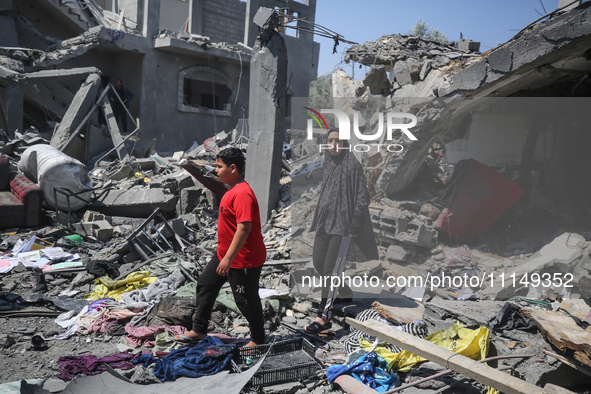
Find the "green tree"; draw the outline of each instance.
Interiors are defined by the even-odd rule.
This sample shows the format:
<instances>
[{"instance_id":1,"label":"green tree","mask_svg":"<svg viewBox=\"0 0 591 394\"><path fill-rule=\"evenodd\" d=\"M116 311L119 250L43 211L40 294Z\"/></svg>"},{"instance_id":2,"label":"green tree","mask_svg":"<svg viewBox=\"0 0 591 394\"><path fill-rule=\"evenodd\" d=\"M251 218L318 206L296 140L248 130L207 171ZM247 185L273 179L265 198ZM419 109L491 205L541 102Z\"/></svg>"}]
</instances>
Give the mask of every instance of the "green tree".
<instances>
[{"instance_id":1,"label":"green tree","mask_svg":"<svg viewBox=\"0 0 591 394\"><path fill-rule=\"evenodd\" d=\"M314 108L332 108L333 101L332 78L332 74L327 74L318 77L318 78L310 83L310 106Z\"/></svg>"},{"instance_id":2,"label":"green tree","mask_svg":"<svg viewBox=\"0 0 591 394\"><path fill-rule=\"evenodd\" d=\"M420 37L436 41L444 45L448 40L446 36L439 30L431 27L425 22L420 17L417 22L411 29L409 33L411 35Z\"/></svg>"}]
</instances>

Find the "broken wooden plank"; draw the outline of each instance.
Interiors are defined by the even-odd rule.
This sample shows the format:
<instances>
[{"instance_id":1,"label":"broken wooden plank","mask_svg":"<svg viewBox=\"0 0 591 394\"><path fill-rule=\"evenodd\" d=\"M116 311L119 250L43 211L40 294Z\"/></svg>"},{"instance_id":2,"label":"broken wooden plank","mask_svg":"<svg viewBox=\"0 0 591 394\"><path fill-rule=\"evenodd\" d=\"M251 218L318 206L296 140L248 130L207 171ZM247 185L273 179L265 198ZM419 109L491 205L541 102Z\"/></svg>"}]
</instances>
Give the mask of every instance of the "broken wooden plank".
<instances>
[{"instance_id":1,"label":"broken wooden plank","mask_svg":"<svg viewBox=\"0 0 591 394\"><path fill-rule=\"evenodd\" d=\"M359 330L395 345L466 376L477 381L495 388L507 394L514 393L532 394L544 392L542 388L507 374L430 342L374 320L362 322L350 318L346 318L347 323Z\"/></svg>"},{"instance_id":2,"label":"broken wooden plank","mask_svg":"<svg viewBox=\"0 0 591 394\"><path fill-rule=\"evenodd\" d=\"M576 324L573 318L559 311L534 310L529 308L522 309L522 314L532 320L540 330L547 340L563 352L570 350L574 351L574 358L586 365L591 367L591 332L585 330Z\"/></svg>"},{"instance_id":3,"label":"broken wooden plank","mask_svg":"<svg viewBox=\"0 0 591 394\"><path fill-rule=\"evenodd\" d=\"M410 323L415 320L422 320L425 308L423 304L407 297L399 296L399 298L394 298L389 306L378 301L374 301L372 304L372 308L379 312L382 317L389 321L397 323Z\"/></svg>"},{"instance_id":4,"label":"broken wooden plank","mask_svg":"<svg viewBox=\"0 0 591 394\"><path fill-rule=\"evenodd\" d=\"M122 138L112 107L108 98L108 96L104 96L102 100L101 104L106 121L108 129L110 133L114 147L117 153L118 158L121 160L127 159L129 155Z\"/></svg>"}]
</instances>

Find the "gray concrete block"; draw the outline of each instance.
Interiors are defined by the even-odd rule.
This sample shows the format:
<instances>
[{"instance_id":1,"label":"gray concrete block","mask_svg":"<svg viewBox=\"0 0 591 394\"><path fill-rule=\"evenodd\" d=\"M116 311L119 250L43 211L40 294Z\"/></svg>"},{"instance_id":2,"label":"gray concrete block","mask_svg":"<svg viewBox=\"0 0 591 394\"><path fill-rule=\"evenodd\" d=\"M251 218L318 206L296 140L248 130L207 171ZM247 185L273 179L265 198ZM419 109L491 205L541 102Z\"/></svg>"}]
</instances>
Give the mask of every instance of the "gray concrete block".
<instances>
[{"instance_id":1,"label":"gray concrete block","mask_svg":"<svg viewBox=\"0 0 591 394\"><path fill-rule=\"evenodd\" d=\"M178 218L172 220L168 222L171 227L175 233L182 237L183 236L187 233L187 230L184 224L183 219Z\"/></svg>"},{"instance_id":2,"label":"gray concrete block","mask_svg":"<svg viewBox=\"0 0 591 394\"><path fill-rule=\"evenodd\" d=\"M155 170L156 166L156 161L150 158L138 158L140 159L135 159L135 163L139 166L142 171L146 171Z\"/></svg>"},{"instance_id":3,"label":"gray concrete block","mask_svg":"<svg viewBox=\"0 0 591 394\"><path fill-rule=\"evenodd\" d=\"M94 237L99 241L104 242L105 242L111 239L113 235L113 228L111 227L109 228L97 228L93 230Z\"/></svg>"},{"instance_id":4,"label":"gray concrete block","mask_svg":"<svg viewBox=\"0 0 591 394\"><path fill-rule=\"evenodd\" d=\"M175 176L175 180L178 184L178 190L182 190L186 188L194 187L195 184L193 179L194 179L191 175L184 171Z\"/></svg>"},{"instance_id":5,"label":"gray concrete block","mask_svg":"<svg viewBox=\"0 0 591 394\"><path fill-rule=\"evenodd\" d=\"M89 210L84 213L83 220L85 222L104 221L105 219L105 215L101 213Z\"/></svg>"},{"instance_id":6,"label":"gray concrete block","mask_svg":"<svg viewBox=\"0 0 591 394\"><path fill-rule=\"evenodd\" d=\"M174 212L178 198L177 196L165 193L163 188L134 187L127 190L109 190L98 200L94 203L93 208L108 215L144 218L149 216L156 208L160 208L162 212Z\"/></svg>"},{"instance_id":7,"label":"gray concrete block","mask_svg":"<svg viewBox=\"0 0 591 394\"><path fill-rule=\"evenodd\" d=\"M458 43L457 48L461 50L472 52L476 52L479 51L480 47L480 42L469 40L462 39L458 41Z\"/></svg>"},{"instance_id":8,"label":"gray concrete block","mask_svg":"<svg viewBox=\"0 0 591 394\"><path fill-rule=\"evenodd\" d=\"M407 220L402 218L398 218L396 221L396 227L397 233L402 233L407 231L408 227L408 222Z\"/></svg>"},{"instance_id":9,"label":"gray concrete block","mask_svg":"<svg viewBox=\"0 0 591 394\"><path fill-rule=\"evenodd\" d=\"M86 236L93 236L93 223L89 222L80 222L78 223L73 223L73 227L75 232L81 235Z\"/></svg>"},{"instance_id":10,"label":"gray concrete block","mask_svg":"<svg viewBox=\"0 0 591 394\"><path fill-rule=\"evenodd\" d=\"M180 205L178 213L180 214L184 214L192 212L195 207L199 204L200 198L203 194L203 190L198 187L188 187L180 190L180 198L179 203Z\"/></svg>"},{"instance_id":11,"label":"gray concrete block","mask_svg":"<svg viewBox=\"0 0 591 394\"><path fill-rule=\"evenodd\" d=\"M253 23L258 26L262 28L265 24L270 18L273 15L274 11L273 9L264 7L260 7L255 15L253 19Z\"/></svg>"},{"instance_id":12,"label":"gray concrete block","mask_svg":"<svg viewBox=\"0 0 591 394\"><path fill-rule=\"evenodd\" d=\"M392 245L388 247L386 254L386 259L393 262L404 262L410 254L403 246L397 245Z\"/></svg>"},{"instance_id":13,"label":"gray concrete block","mask_svg":"<svg viewBox=\"0 0 591 394\"><path fill-rule=\"evenodd\" d=\"M431 248L435 246L437 242L437 231L434 229L430 229L425 226L420 226L418 232L417 240L417 244L424 247Z\"/></svg>"}]
</instances>

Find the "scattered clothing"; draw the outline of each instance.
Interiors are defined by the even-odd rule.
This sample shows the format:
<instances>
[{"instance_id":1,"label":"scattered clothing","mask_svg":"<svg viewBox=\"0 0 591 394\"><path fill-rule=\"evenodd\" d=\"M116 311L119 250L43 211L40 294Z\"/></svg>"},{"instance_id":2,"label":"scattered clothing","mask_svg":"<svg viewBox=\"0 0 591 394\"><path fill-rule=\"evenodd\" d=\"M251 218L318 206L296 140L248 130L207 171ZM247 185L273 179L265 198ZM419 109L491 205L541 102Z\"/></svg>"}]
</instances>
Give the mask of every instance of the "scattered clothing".
<instances>
[{"instance_id":1,"label":"scattered clothing","mask_svg":"<svg viewBox=\"0 0 591 394\"><path fill-rule=\"evenodd\" d=\"M86 268L87 272L97 277L101 277L107 275L112 278L116 278L120 275L118 265L114 263L100 260L93 260L86 264Z\"/></svg>"},{"instance_id":2,"label":"scattered clothing","mask_svg":"<svg viewBox=\"0 0 591 394\"><path fill-rule=\"evenodd\" d=\"M142 354L133 354L128 351L119 353L99 358L93 355L79 356L65 356L58 359L58 364L60 372L57 377L67 382L80 374L91 375L97 375L105 371L107 365L113 368L117 368L125 370L134 368L133 360L139 357Z\"/></svg>"},{"instance_id":3,"label":"scattered clothing","mask_svg":"<svg viewBox=\"0 0 591 394\"><path fill-rule=\"evenodd\" d=\"M172 351L166 356L161 359L156 359L153 373L162 381L173 381L183 376L195 378L215 374L227 368L237 349L234 345L224 345L220 339L208 336L196 345L191 347L187 346Z\"/></svg>"},{"instance_id":4,"label":"scattered clothing","mask_svg":"<svg viewBox=\"0 0 591 394\"><path fill-rule=\"evenodd\" d=\"M162 299L168 295L173 295L176 291L185 281L185 276L179 271L177 271L172 274L164 278L159 279L150 284L146 287L142 289L129 292L122 295L120 302L132 305L138 303L149 313ZM130 323L136 326L146 319L147 314L132 318Z\"/></svg>"},{"instance_id":5,"label":"scattered clothing","mask_svg":"<svg viewBox=\"0 0 591 394\"><path fill-rule=\"evenodd\" d=\"M382 317L379 312L373 309L368 309L361 312L356 316L356 320L363 322L370 320L374 320L394 327L402 331L418 337L424 339L428 334L426 323L421 320L416 320L410 323L402 325L396 325ZM344 343L346 354L349 355L361 349L360 340L365 340L372 343L376 342L376 337L370 335L354 328L351 328L351 332L345 339ZM379 341L378 344L393 353L397 353L403 350L394 345Z\"/></svg>"},{"instance_id":6,"label":"scattered clothing","mask_svg":"<svg viewBox=\"0 0 591 394\"><path fill-rule=\"evenodd\" d=\"M156 339L156 336L159 332L166 331L174 336L183 334L188 331L185 327L179 326L140 326L136 327L130 324L129 324L124 328L128 335L126 339L129 346L136 347L142 346L147 347L154 347Z\"/></svg>"},{"instance_id":7,"label":"scattered clothing","mask_svg":"<svg viewBox=\"0 0 591 394\"><path fill-rule=\"evenodd\" d=\"M327 368L326 373L329 382L333 383L336 378L344 374L349 374L356 379L380 393L390 390L393 387L399 386L401 383L400 377L394 372L387 373L387 364L385 360L374 352L371 352L362 356L351 364L331 366Z\"/></svg>"},{"instance_id":8,"label":"scattered clothing","mask_svg":"<svg viewBox=\"0 0 591 394\"><path fill-rule=\"evenodd\" d=\"M101 277L96 280L96 285L93 292L90 293L85 296L86 299L91 299L96 300L108 297L118 300L121 298L124 293L146 287L158 279L158 278L148 276L150 275L148 271L138 271L131 273L123 280L113 280L106 276Z\"/></svg>"}]
</instances>

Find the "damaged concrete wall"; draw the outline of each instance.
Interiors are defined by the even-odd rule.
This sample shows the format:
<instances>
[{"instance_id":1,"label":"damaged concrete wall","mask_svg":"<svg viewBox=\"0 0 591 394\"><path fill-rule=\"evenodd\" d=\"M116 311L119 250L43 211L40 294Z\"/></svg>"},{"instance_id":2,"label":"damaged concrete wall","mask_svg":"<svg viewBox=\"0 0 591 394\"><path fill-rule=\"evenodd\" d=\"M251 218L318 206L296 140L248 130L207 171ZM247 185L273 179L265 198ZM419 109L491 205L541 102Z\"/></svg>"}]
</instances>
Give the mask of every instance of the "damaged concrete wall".
<instances>
[{"instance_id":1,"label":"damaged concrete wall","mask_svg":"<svg viewBox=\"0 0 591 394\"><path fill-rule=\"evenodd\" d=\"M247 64L240 65L233 62L229 63L213 60L209 64L207 58L188 58L184 56L155 51L145 56L143 63L142 86L149 88L142 90L140 112L141 116L142 134L148 138L155 138L159 141L158 148L167 151L188 149L194 141L200 142L223 130L229 131L233 129L243 114L239 108L234 108L234 103L247 103L249 85ZM230 99L231 110L227 112L204 109L199 115L192 111L179 108L179 102L182 98L183 93L182 86L183 71L191 67L203 67L218 71L228 76L231 82L232 95ZM169 138L171 134L175 135L174 139ZM243 77L239 78L241 71Z\"/></svg>"}]
</instances>

